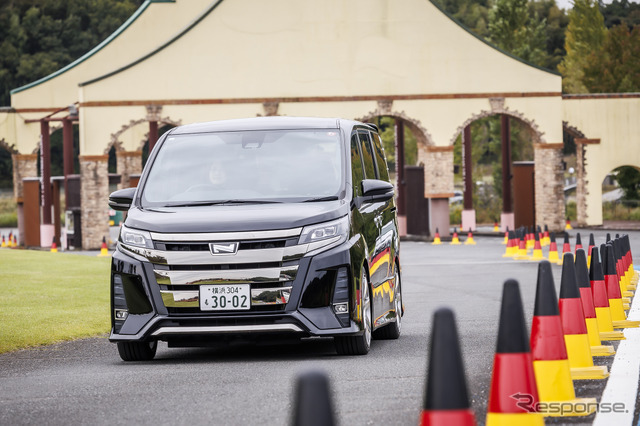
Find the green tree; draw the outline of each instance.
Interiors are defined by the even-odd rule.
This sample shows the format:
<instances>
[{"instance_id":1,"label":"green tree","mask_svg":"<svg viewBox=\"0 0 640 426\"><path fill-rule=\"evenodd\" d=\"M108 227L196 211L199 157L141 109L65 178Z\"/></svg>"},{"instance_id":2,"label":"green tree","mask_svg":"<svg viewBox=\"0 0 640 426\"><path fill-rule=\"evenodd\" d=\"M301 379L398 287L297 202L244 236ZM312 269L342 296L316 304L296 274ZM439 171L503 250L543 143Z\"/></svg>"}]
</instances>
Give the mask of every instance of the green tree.
<instances>
[{"instance_id":1,"label":"green tree","mask_svg":"<svg viewBox=\"0 0 640 426\"><path fill-rule=\"evenodd\" d=\"M631 32L625 23L610 29L601 48L594 51L586 58L583 81L586 88L591 92L608 93L635 92L640 91L640 27L635 27Z\"/></svg>"},{"instance_id":2,"label":"green tree","mask_svg":"<svg viewBox=\"0 0 640 426\"><path fill-rule=\"evenodd\" d=\"M627 0L613 0L611 3L607 4L600 2L599 6L604 19L605 27L610 28L622 24L626 24L627 26L634 27L640 24L640 4L635 2L631 2Z\"/></svg>"},{"instance_id":3,"label":"green tree","mask_svg":"<svg viewBox=\"0 0 640 426\"><path fill-rule=\"evenodd\" d=\"M536 12L530 13L527 0L496 0L489 12L489 32L491 41L502 49L535 65L544 66L548 61L548 55L546 51L547 40L546 35L546 19L540 18Z\"/></svg>"},{"instance_id":4,"label":"green tree","mask_svg":"<svg viewBox=\"0 0 640 426\"><path fill-rule=\"evenodd\" d=\"M633 167L627 166L623 166L614 170L615 174L615 178L623 192L622 200L640 200L640 171Z\"/></svg>"},{"instance_id":5,"label":"green tree","mask_svg":"<svg viewBox=\"0 0 640 426\"><path fill-rule=\"evenodd\" d=\"M573 9L569 13L569 23L567 29L565 43L566 55L558 67L563 77L563 91L567 93L587 93L588 90L584 83L584 74L587 58L592 52L599 50L604 42L607 31L604 25L604 19L595 0L575 0Z\"/></svg>"}]
</instances>

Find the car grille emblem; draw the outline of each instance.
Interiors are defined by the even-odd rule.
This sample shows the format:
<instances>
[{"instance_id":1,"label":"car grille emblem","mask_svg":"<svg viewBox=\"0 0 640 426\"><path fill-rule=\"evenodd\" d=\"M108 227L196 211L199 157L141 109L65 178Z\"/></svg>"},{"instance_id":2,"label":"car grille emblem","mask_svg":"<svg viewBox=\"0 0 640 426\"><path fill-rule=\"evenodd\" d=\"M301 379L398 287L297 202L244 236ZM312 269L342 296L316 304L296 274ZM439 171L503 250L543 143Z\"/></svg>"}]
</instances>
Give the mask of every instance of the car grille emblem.
<instances>
[{"instance_id":1,"label":"car grille emblem","mask_svg":"<svg viewBox=\"0 0 640 426\"><path fill-rule=\"evenodd\" d=\"M239 245L237 241L232 243L210 243L210 250L213 255L231 255L237 252Z\"/></svg>"}]
</instances>

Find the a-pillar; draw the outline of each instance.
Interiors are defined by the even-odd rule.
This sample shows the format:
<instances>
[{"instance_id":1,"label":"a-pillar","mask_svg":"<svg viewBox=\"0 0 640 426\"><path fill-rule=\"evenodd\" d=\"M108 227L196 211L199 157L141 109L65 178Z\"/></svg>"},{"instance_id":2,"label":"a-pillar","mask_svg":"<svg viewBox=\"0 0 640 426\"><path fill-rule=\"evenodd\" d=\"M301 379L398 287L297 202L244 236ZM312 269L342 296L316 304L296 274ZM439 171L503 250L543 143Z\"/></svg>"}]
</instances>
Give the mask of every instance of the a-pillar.
<instances>
[{"instance_id":1,"label":"a-pillar","mask_svg":"<svg viewBox=\"0 0 640 426\"><path fill-rule=\"evenodd\" d=\"M121 176L121 180L118 187L120 189L132 187L130 180L131 175L139 175L142 171L142 151L116 151L117 167L117 171Z\"/></svg>"},{"instance_id":2,"label":"a-pillar","mask_svg":"<svg viewBox=\"0 0 640 426\"><path fill-rule=\"evenodd\" d=\"M464 187L463 208L461 222L462 230L467 231L469 230L476 231L476 213L473 207L473 180L472 171L471 126L467 124L462 133L462 152L463 174Z\"/></svg>"},{"instance_id":3,"label":"a-pillar","mask_svg":"<svg viewBox=\"0 0 640 426\"><path fill-rule=\"evenodd\" d=\"M404 174L405 174L404 147L404 122L400 119L396 119L395 124L396 172L396 185L398 193L397 204L397 211L399 231L399 236L407 236L406 200L406 184Z\"/></svg>"},{"instance_id":4,"label":"a-pillar","mask_svg":"<svg viewBox=\"0 0 640 426\"><path fill-rule=\"evenodd\" d=\"M514 230L515 221L514 217L512 197L512 189L511 185L512 179L511 167L512 163L511 154L510 124L508 115L502 113L501 118L501 134L502 166L502 191L503 207L501 215L501 229L504 233L507 229Z\"/></svg>"},{"instance_id":5,"label":"a-pillar","mask_svg":"<svg viewBox=\"0 0 640 426\"><path fill-rule=\"evenodd\" d=\"M565 210L563 180L563 143L536 143L534 146L534 155L535 169L534 173L535 187L535 212L536 222L541 225L548 225L549 229L553 231L560 231L564 229L565 221Z\"/></svg>"},{"instance_id":6,"label":"a-pillar","mask_svg":"<svg viewBox=\"0 0 640 426\"><path fill-rule=\"evenodd\" d=\"M24 224L23 181L24 178L33 178L38 176L37 165L37 154L12 154L13 180L13 191L17 206L18 230L18 239L21 246L25 240L24 233Z\"/></svg>"},{"instance_id":7,"label":"a-pillar","mask_svg":"<svg viewBox=\"0 0 640 426\"><path fill-rule=\"evenodd\" d=\"M81 223L82 245L82 249L100 249L103 237L108 239L109 235L109 216L107 203L109 194L108 181L108 155L81 155L79 158L80 162L81 184Z\"/></svg>"},{"instance_id":8,"label":"a-pillar","mask_svg":"<svg viewBox=\"0 0 640 426\"><path fill-rule=\"evenodd\" d=\"M425 190L425 196L429 201L429 229L431 235L435 235L436 229L438 229L441 237L446 237L450 235L449 230L450 225L449 214L449 198L453 196L453 183L454 179L453 166L453 146L425 146L419 143L418 148L418 163L424 164Z\"/></svg>"}]
</instances>

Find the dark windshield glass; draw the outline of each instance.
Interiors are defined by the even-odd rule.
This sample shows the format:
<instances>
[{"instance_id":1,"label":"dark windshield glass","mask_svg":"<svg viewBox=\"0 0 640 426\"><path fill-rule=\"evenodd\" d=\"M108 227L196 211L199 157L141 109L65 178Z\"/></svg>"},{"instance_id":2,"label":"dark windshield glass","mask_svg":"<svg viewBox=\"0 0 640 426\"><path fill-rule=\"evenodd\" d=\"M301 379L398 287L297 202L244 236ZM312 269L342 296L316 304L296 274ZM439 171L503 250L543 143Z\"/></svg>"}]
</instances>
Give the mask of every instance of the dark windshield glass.
<instances>
[{"instance_id":1,"label":"dark windshield glass","mask_svg":"<svg viewBox=\"0 0 640 426\"><path fill-rule=\"evenodd\" d=\"M142 206L160 206L200 204L204 202L274 201L293 202L337 196L341 190L343 164L338 130L289 130L285 131L251 131L169 136L162 146L152 166L142 194Z\"/></svg>"}]
</instances>

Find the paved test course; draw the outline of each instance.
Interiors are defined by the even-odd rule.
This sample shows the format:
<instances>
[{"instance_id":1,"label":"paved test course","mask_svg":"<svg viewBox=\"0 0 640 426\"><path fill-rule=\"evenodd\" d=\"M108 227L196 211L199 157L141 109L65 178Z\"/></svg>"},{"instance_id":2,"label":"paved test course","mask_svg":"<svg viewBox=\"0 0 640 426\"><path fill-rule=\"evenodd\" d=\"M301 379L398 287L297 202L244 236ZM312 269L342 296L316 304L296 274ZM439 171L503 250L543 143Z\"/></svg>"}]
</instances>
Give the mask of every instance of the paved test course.
<instances>
[{"instance_id":1,"label":"paved test course","mask_svg":"<svg viewBox=\"0 0 640 426\"><path fill-rule=\"evenodd\" d=\"M368 356L352 357L336 356L331 339L310 339L301 343L264 345L240 344L225 348L169 349L161 342L155 361L128 364L119 360L116 347L104 337L76 341L0 355L0 424L198 424L242 425L247 424L285 425L290 422L293 387L297 373L311 369L322 369L329 375L336 418L341 425L416 425L420 413L425 383L428 339L433 311L442 305L453 308L456 316L472 403L479 424L484 424L497 331L503 281L515 277L520 283L526 318L530 326L534 306L537 262L503 260L504 246L499 238L476 237L477 246L433 246L429 243L401 242L401 259L405 313L401 338L396 341L374 341ZM600 400L607 381L576 381L577 396L593 396ZM637 393L638 372L637 368L624 384L614 386L614 394ZM630 232L636 267L640 266L640 232ZM546 420L550 423L592 424L594 415L586 418ZM635 407L629 407L628 424L638 424L638 416ZM553 268L556 287L559 291L561 266ZM605 231L597 231L596 244L604 242ZM611 365L612 359L596 358L596 362ZM583 244L588 242L588 235L582 231Z\"/></svg>"}]
</instances>

